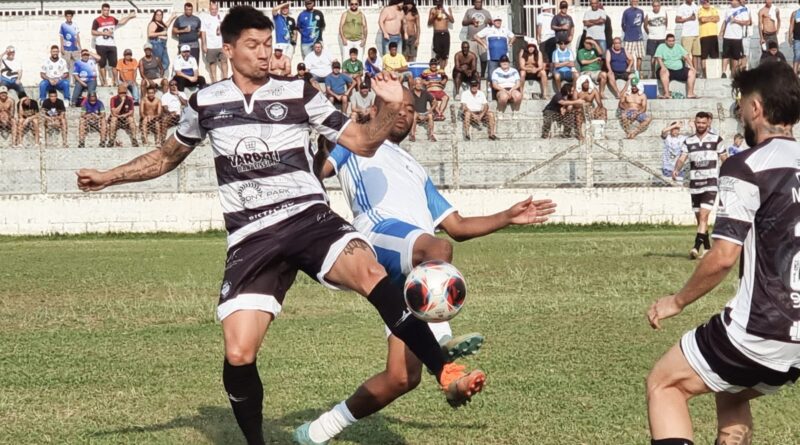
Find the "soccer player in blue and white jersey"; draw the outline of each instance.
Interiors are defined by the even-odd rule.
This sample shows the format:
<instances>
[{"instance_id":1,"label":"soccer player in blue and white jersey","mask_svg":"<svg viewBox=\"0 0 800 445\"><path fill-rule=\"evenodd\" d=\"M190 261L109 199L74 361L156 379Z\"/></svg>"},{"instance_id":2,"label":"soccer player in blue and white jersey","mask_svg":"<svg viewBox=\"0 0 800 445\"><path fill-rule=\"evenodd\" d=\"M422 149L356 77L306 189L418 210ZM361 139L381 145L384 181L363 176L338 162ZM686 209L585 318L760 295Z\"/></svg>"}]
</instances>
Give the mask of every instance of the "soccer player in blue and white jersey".
<instances>
[{"instance_id":1,"label":"soccer player in blue and white jersey","mask_svg":"<svg viewBox=\"0 0 800 445\"><path fill-rule=\"evenodd\" d=\"M308 139L312 128L328 139L354 148L362 156L371 156L389 135L404 100L401 84L390 75L380 75L373 80L372 90L385 101L374 120L364 125L352 122L332 105L318 89L299 77L271 77L268 72L272 49L272 21L249 5L231 8L220 27L226 53L232 63L233 76L192 94L183 112L176 132L159 147L111 170L80 169L76 183L82 191L97 191L112 185L153 179L174 170L207 136L210 141L228 238L228 253L216 314L221 321L225 348L222 379L236 419L249 445L265 444L262 429L263 389L255 360L271 322L280 314L285 296L300 270L330 289L349 288L366 297L395 335L402 340L435 376L451 403L464 403L482 388L486 376L481 372L446 371L442 349L425 323L410 314L404 301L402 288L391 281L365 237L330 209L324 189L313 171L313 152Z\"/></svg>"},{"instance_id":2,"label":"soccer player in blue and white jersey","mask_svg":"<svg viewBox=\"0 0 800 445\"><path fill-rule=\"evenodd\" d=\"M363 157L340 145L335 146L319 175L325 178L336 173L354 216L353 225L371 241L381 263L395 282L403 283L407 274L418 264L431 260L452 261L453 248L450 242L434 235L435 228L441 228L458 242L489 234L509 225L543 223L554 210L555 204L548 200L533 201L530 197L497 214L479 217L464 217L440 194L422 166L399 145L409 133L415 116L412 93L406 89L403 109L386 140L372 158ZM295 441L304 445L324 444L354 422L378 411L417 386L421 378L422 364L404 344L388 331L388 354L386 370L370 378L350 397L312 422L303 425L295 431ZM434 323L429 325L441 343L450 360L476 352L484 339L478 334L469 334L453 338L449 323ZM456 369L464 368L451 362L446 367Z\"/></svg>"},{"instance_id":3,"label":"soccer player in blue and white jersey","mask_svg":"<svg viewBox=\"0 0 800 445\"><path fill-rule=\"evenodd\" d=\"M652 445L694 445L688 402L692 397L711 392L715 393L718 427L716 444L750 445L754 429L749 400L778 391L781 386L794 383L800 375L800 188L800 145L793 137L792 128L800 119L800 83L791 66L784 63L770 63L734 74L732 87L741 92L741 110L748 150L731 157L722 164L719 181L719 208L713 234L715 244L680 291L657 300L647 313L650 326L658 330L662 320L678 315L684 308L715 289L739 262L740 283L734 297L706 323L686 333L654 366L647 379L647 403Z\"/></svg>"}]
</instances>

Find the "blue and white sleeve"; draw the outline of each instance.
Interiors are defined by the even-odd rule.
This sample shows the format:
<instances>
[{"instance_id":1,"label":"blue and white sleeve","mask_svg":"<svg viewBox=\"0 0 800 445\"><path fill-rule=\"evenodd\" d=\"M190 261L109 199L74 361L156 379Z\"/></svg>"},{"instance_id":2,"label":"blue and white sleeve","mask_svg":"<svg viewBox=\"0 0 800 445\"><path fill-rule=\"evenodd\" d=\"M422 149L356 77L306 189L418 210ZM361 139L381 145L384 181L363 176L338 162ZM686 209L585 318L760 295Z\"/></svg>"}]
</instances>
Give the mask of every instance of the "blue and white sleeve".
<instances>
[{"instance_id":1,"label":"blue and white sleeve","mask_svg":"<svg viewBox=\"0 0 800 445\"><path fill-rule=\"evenodd\" d=\"M428 177L425 184L425 191L427 203L427 207L433 220L434 227L436 227L448 216L456 210L440 193Z\"/></svg>"},{"instance_id":2,"label":"blue and white sleeve","mask_svg":"<svg viewBox=\"0 0 800 445\"><path fill-rule=\"evenodd\" d=\"M333 166L336 173L338 174L339 170L348 160L352 154L352 152L346 148L341 145L337 144L334 149L330 152L328 160L330 161Z\"/></svg>"}]
</instances>

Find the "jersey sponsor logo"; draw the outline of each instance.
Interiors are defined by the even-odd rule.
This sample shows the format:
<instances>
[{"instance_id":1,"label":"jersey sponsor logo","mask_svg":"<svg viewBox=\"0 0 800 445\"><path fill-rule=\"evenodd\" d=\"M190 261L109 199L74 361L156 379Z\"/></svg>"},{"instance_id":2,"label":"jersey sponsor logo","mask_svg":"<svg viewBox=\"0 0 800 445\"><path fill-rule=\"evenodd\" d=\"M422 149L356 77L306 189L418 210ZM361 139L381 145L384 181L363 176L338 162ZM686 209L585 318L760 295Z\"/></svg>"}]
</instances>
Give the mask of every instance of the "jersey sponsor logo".
<instances>
[{"instance_id":1,"label":"jersey sponsor logo","mask_svg":"<svg viewBox=\"0 0 800 445\"><path fill-rule=\"evenodd\" d=\"M281 121L285 119L288 114L288 107L281 103L274 103L265 108L265 110L270 119L274 121Z\"/></svg>"},{"instance_id":2,"label":"jersey sponsor logo","mask_svg":"<svg viewBox=\"0 0 800 445\"><path fill-rule=\"evenodd\" d=\"M233 113L225 109L221 109L217 114L212 117L212 120L216 120L229 119L233 117Z\"/></svg>"},{"instance_id":3,"label":"jersey sponsor logo","mask_svg":"<svg viewBox=\"0 0 800 445\"><path fill-rule=\"evenodd\" d=\"M271 151L264 140L256 137L247 137L238 142L232 155L227 156L232 166L240 173L261 169L268 168L277 164L280 162L280 154L276 151Z\"/></svg>"},{"instance_id":4,"label":"jersey sponsor logo","mask_svg":"<svg viewBox=\"0 0 800 445\"><path fill-rule=\"evenodd\" d=\"M291 197L291 192L285 188L263 190L260 185L254 182L248 182L239 187L238 192L237 191L241 203L244 208L249 209L260 207L265 202L269 201L274 202L280 199Z\"/></svg>"}]
</instances>

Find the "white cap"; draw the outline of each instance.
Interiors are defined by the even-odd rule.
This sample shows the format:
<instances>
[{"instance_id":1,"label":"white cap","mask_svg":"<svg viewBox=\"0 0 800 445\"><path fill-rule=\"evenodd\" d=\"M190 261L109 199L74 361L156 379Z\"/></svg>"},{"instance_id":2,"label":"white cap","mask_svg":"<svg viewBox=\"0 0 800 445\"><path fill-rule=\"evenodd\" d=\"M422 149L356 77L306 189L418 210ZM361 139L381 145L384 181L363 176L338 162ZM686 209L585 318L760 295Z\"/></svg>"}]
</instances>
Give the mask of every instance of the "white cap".
<instances>
[{"instance_id":1,"label":"white cap","mask_svg":"<svg viewBox=\"0 0 800 445\"><path fill-rule=\"evenodd\" d=\"M555 6L546 1L547 2L543 2L540 6L540 9L546 10L549 9L554 9L555 7Z\"/></svg>"},{"instance_id":2,"label":"white cap","mask_svg":"<svg viewBox=\"0 0 800 445\"><path fill-rule=\"evenodd\" d=\"M0 85L0 94L9 92L8 91L8 88L6 86L2 85L1 87Z\"/></svg>"},{"instance_id":3,"label":"white cap","mask_svg":"<svg viewBox=\"0 0 800 445\"><path fill-rule=\"evenodd\" d=\"M493 21L497 21L498 20L503 21L503 16L500 14L495 14L493 17Z\"/></svg>"},{"instance_id":4,"label":"white cap","mask_svg":"<svg viewBox=\"0 0 800 445\"><path fill-rule=\"evenodd\" d=\"M182 52L187 51L191 51L191 49L189 45L183 45L180 47L180 51Z\"/></svg>"}]
</instances>

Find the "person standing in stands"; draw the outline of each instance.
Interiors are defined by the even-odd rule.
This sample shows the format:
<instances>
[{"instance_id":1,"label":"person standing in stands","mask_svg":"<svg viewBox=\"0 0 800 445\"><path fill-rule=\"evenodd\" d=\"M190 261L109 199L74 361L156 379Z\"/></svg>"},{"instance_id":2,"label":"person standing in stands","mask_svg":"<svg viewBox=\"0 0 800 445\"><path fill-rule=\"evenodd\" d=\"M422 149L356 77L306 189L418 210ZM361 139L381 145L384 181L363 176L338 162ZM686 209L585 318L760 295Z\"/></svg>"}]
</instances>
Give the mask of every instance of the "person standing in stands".
<instances>
[{"instance_id":1,"label":"person standing in stands","mask_svg":"<svg viewBox=\"0 0 800 445\"><path fill-rule=\"evenodd\" d=\"M403 46L403 53L409 62L413 62L416 60L421 30L419 12L413 0L404 0L403 7L405 12L404 27L403 31L404 35Z\"/></svg>"},{"instance_id":2,"label":"person standing in stands","mask_svg":"<svg viewBox=\"0 0 800 445\"><path fill-rule=\"evenodd\" d=\"M483 0L473 0L473 8L466 11L462 21L462 25L467 27L466 41L469 45L469 51L473 53L477 56L480 63L478 69L481 77L485 77L485 73L487 68L487 61L486 50L477 43L474 39L475 35L486 27L491 26L492 21L492 17L488 10L483 8ZM547 23L547 29L551 29L549 20ZM538 15L541 18L543 14Z\"/></svg>"},{"instance_id":3,"label":"person standing in stands","mask_svg":"<svg viewBox=\"0 0 800 445\"><path fill-rule=\"evenodd\" d=\"M290 2L284 2L272 8L272 15L275 28L275 33L274 48L282 47L284 55L291 62L297 42L297 36L298 32L297 24L294 18L289 15L290 9Z\"/></svg>"},{"instance_id":4,"label":"person standing in stands","mask_svg":"<svg viewBox=\"0 0 800 445\"><path fill-rule=\"evenodd\" d=\"M630 0L630 7L625 10L622 17L623 40L625 51L635 62L635 70L640 72L641 68L642 58L644 57L645 49L644 35L642 29L644 22L645 14L643 10L638 7L640 0Z\"/></svg>"},{"instance_id":5,"label":"person standing in stands","mask_svg":"<svg viewBox=\"0 0 800 445\"><path fill-rule=\"evenodd\" d=\"M167 72L169 68L170 60L166 47L168 35L167 30L177 17L175 14L172 14L166 23L163 19L163 11L159 9L154 12L148 27L148 41L151 46L153 56L159 59L162 66L162 71Z\"/></svg>"},{"instance_id":6,"label":"person standing in stands","mask_svg":"<svg viewBox=\"0 0 800 445\"><path fill-rule=\"evenodd\" d=\"M175 22L172 32L174 36L178 39L178 43L180 47L189 46L191 55L196 61L200 61L200 46L199 41L202 25L202 21L198 17L193 15L193 5L190 1L184 4L184 14L178 17Z\"/></svg>"},{"instance_id":7,"label":"person standing in stands","mask_svg":"<svg viewBox=\"0 0 800 445\"><path fill-rule=\"evenodd\" d=\"M475 39L479 46L483 48L488 54L488 73L487 71L488 81L487 90L491 90L492 75L499 66L502 57L507 57L508 51L515 39L514 34L502 25L503 16L497 15L493 19L492 26L486 27L475 35Z\"/></svg>"},{"instance_id":8,"label":"person standing in stands","mask_svg":"<svg viewBox=\"0 0 800 445\"><path fill-rule=\"evenodd\" d=\"M226 79L228 76L228 60L223 50L223 42L220 30L220 26L223 19L223 15L219 13L219 7L216 1L211 1L209 5L209 13L202 16L201 21L202 25L201 30L202 51L205 56L208 65L211 82L213 83L220 79ZM218 69L221 76L217 77Z\"/></svg>"},{"instance_id":9,"label":"person standing in stands","mask_svg":"<svg viewBox=\"0 0 800 445\"><path fill-rule=\"evenodd\" d=\"M303 58L313 51L314 44L322 41L322 36L326 26L324 15L321 11L315 9L315 0L305 0L305 10L300 13L297 20L297 27L301 36L301 53Z\"/></svg>"},{"instance_id":10,"label":"person standing in stands","mask_svg":"<svg viewBox=\"0 0 800 445\"><path fill-rule=\"evenodd\" d=\"M112 85L117 77L115 66L116 67L118 60L118 56L114 33L117 28L123 26L136 16L135 12L132 12L120 20L110 15L110 6L107 2L101 5L101 15L94 20L92 26L92 35L95 39L95 49L100 58L98 65L99 69L100 85L105 87L107 83L106 67L110 65L111 71Z\"/></svg>"},{"instance_id":11,"label":"person standing in stands","mask_svg":"<svg viewBox=\"0 0 800 445\"><path fill-rule=\"evenodd\" d=\"M65 22L61 24L59 31L59 36L62 56L68 65L68 70L72 72L75 62L81 59L81 47L79 30L73 19L75 12L72 10L66 10L64 14L65 16Z\"/></svg>"},{"instance_id":12,"label":"person standing in stands","mask_svg":"<svg viewBox=\"0 0 800 445\"><path fill-rule=\"evenodd\" d=\"M350 53L350 49L354 48L363 53L365 47L368 30L367 22L365 14L359 8L359 4L360 0L349 0L349 8L341 16L339 26L339 33L341 56L342 61L348 58Z\"/></svg>"},{"instance_id":13,"label":"person standing in stands","mask_svg":"<svg viewBox=\"0 0 800 445\"><path fill-rule=\"evenodd\" d=\"M449 58L450 44L450 38L449 27L454 21L451 7L444 8L444 0L435 0L435 5L430 11L428 21L428 26L433 28L434 32L432 50L435 56L439 61L441 69L445 69Z\"/></svg>"}]
</instances>

